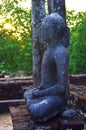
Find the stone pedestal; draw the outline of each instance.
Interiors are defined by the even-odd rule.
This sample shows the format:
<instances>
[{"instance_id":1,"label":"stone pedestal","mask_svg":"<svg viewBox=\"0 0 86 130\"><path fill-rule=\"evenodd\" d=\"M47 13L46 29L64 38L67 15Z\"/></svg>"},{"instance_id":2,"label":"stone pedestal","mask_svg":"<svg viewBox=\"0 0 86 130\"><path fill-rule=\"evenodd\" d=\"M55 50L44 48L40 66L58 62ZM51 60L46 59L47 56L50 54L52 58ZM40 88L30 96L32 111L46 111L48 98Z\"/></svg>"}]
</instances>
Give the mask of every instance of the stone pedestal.
<instances>
[{"instance_id":1,"label":"stone pedestal","mask_svg":"<svg viewBox=\"0 0 86 130\"><path fill-rule=\"evenodd\" d=\"M83 130L84 128L84 123L77 117L73 118L65 119L60 119L60 125L59 123L60 127L60 130Z\"/></svg>"},{"instance_id":2,"label":"stone pedestal","mask_svg":"<svg viewBox=\"0 0 86 130\"><path fill-rule=\"evenodd\" d=\"M84 123L81 121L82 120L77 117L68 119L64 118L66 119L60 118L59 118L55 120L53 120L50 122L43 124L36 125L34 130L84 130Z\"/></svg>"},{"instance_id":3,"label":"stone pedestal","mask_svg":"<svg viewBox=\"0 0 86 130\"><path fill-rule=\"evenodd\" d=\"M51 121L45 123L41 123L35 124L34 130L59 130L59 125L58 121L59 123L59 118L54 118L56 119L52 119Z\"/></svg>"},{"instance_id":4,"label":"stone pedestal","mask_svg":"<svg viewBox=\"0 0 86 130\"><path fill-rule=\"evenodd\" d=\"M83 130L84 128L84 124L81 119L79 119L78 117L72 118L68 118L70 119L66 118L60 118L62 117L57 118L57 117L46 123L40 123L34 124L30 118L30 116L27 110L27 109L26 105L21 105L14 107L10 107L10 110L12 118L13 126L13 130Z\"/></svg>"}]
</instances>

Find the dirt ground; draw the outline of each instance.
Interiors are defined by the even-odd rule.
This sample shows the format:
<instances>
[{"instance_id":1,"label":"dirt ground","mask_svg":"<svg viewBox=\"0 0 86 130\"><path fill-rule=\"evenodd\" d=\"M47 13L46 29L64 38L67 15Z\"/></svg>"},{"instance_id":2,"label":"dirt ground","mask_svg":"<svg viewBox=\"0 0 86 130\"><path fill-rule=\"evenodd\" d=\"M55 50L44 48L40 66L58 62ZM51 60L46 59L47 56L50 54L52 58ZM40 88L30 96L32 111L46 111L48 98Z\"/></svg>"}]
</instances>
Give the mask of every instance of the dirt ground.
<instances>
[{"instance_id":1,"label":"dirt ground","mask_svg":"<svg viewBox=\"0 0 86 130\"><path fill-rule=\"evenodd\" d=\"M0 115L0 130L13 130L12 122L11 117L11 115L9 114L3 114L5 115Z\"/></svg>"}]
</instances>

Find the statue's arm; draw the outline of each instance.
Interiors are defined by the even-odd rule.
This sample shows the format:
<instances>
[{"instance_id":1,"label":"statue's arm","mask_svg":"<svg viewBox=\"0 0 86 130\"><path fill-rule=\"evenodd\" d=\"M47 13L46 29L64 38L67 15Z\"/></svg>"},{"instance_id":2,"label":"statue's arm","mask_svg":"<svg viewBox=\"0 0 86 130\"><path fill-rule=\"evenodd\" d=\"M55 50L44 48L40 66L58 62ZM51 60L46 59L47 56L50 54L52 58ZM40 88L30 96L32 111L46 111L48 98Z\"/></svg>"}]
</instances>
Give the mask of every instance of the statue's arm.
<instances>
[{"instance_id":1,"label":"statue's arm","mask_svg":"<svg viewBox=\"0 0 86 130\"><path fill-rule=\"evenodd\" d=\"M64 95L62 94L66 91L64 91L64 86L57 84L49 88L42 90L37 90L32 92L33 97L40 97L54 95Z\"/></svg>"}]
</instances>

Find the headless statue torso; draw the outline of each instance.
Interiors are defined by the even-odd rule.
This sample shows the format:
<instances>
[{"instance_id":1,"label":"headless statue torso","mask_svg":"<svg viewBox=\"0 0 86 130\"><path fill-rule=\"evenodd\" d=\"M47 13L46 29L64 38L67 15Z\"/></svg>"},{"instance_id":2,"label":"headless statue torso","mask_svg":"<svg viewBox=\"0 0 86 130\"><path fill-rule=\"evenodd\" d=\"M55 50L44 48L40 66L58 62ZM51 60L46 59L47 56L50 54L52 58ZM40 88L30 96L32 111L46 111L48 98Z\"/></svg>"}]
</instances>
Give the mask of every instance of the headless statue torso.
<instances>
[{"instance_id":1,"label":"headless statue torso","mask_svg":"<svg viewBox=\"0 0 86 130\"><path fill-rule=\"evenodd\" d=\"M68 91L68 69L69 59L67 50L64 46L62 42L62 38L63 32L65 29L65 23L63 18L57 13L53 13L44 18L44 19L42 23L41 32L40 38L42 42L47 43L48 43L48 47L49 46L47 50L44 54L42 62L41 78L41 82L40 86L37 87L39 88L35 88L31 90L25 92L24 96L26 100L28 109L30 113L33 120L37 122L46 122L46 121L51 119L62 112L67 103Z\"/></svg>"}]
</instances>

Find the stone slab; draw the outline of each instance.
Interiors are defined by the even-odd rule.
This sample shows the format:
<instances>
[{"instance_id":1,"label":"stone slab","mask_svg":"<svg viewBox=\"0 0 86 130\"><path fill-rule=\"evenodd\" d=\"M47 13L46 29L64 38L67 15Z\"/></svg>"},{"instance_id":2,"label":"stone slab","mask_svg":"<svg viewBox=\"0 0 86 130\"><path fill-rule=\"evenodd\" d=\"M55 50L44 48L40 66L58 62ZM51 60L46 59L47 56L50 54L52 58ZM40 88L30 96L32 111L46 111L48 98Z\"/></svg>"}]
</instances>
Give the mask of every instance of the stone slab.
<instances>
[{"instance_id":1,"label":"stone slab","mask_svg":"<svg viewBox=\"0 0 86 130\"><path fill-rule=\"evenodd\" d=\"M0 114L9 112L9 106L17 106L25 104L25 100L23 99L17 99L13 100L1 100L0 103Z\"/></svg>"}]
</instances>

